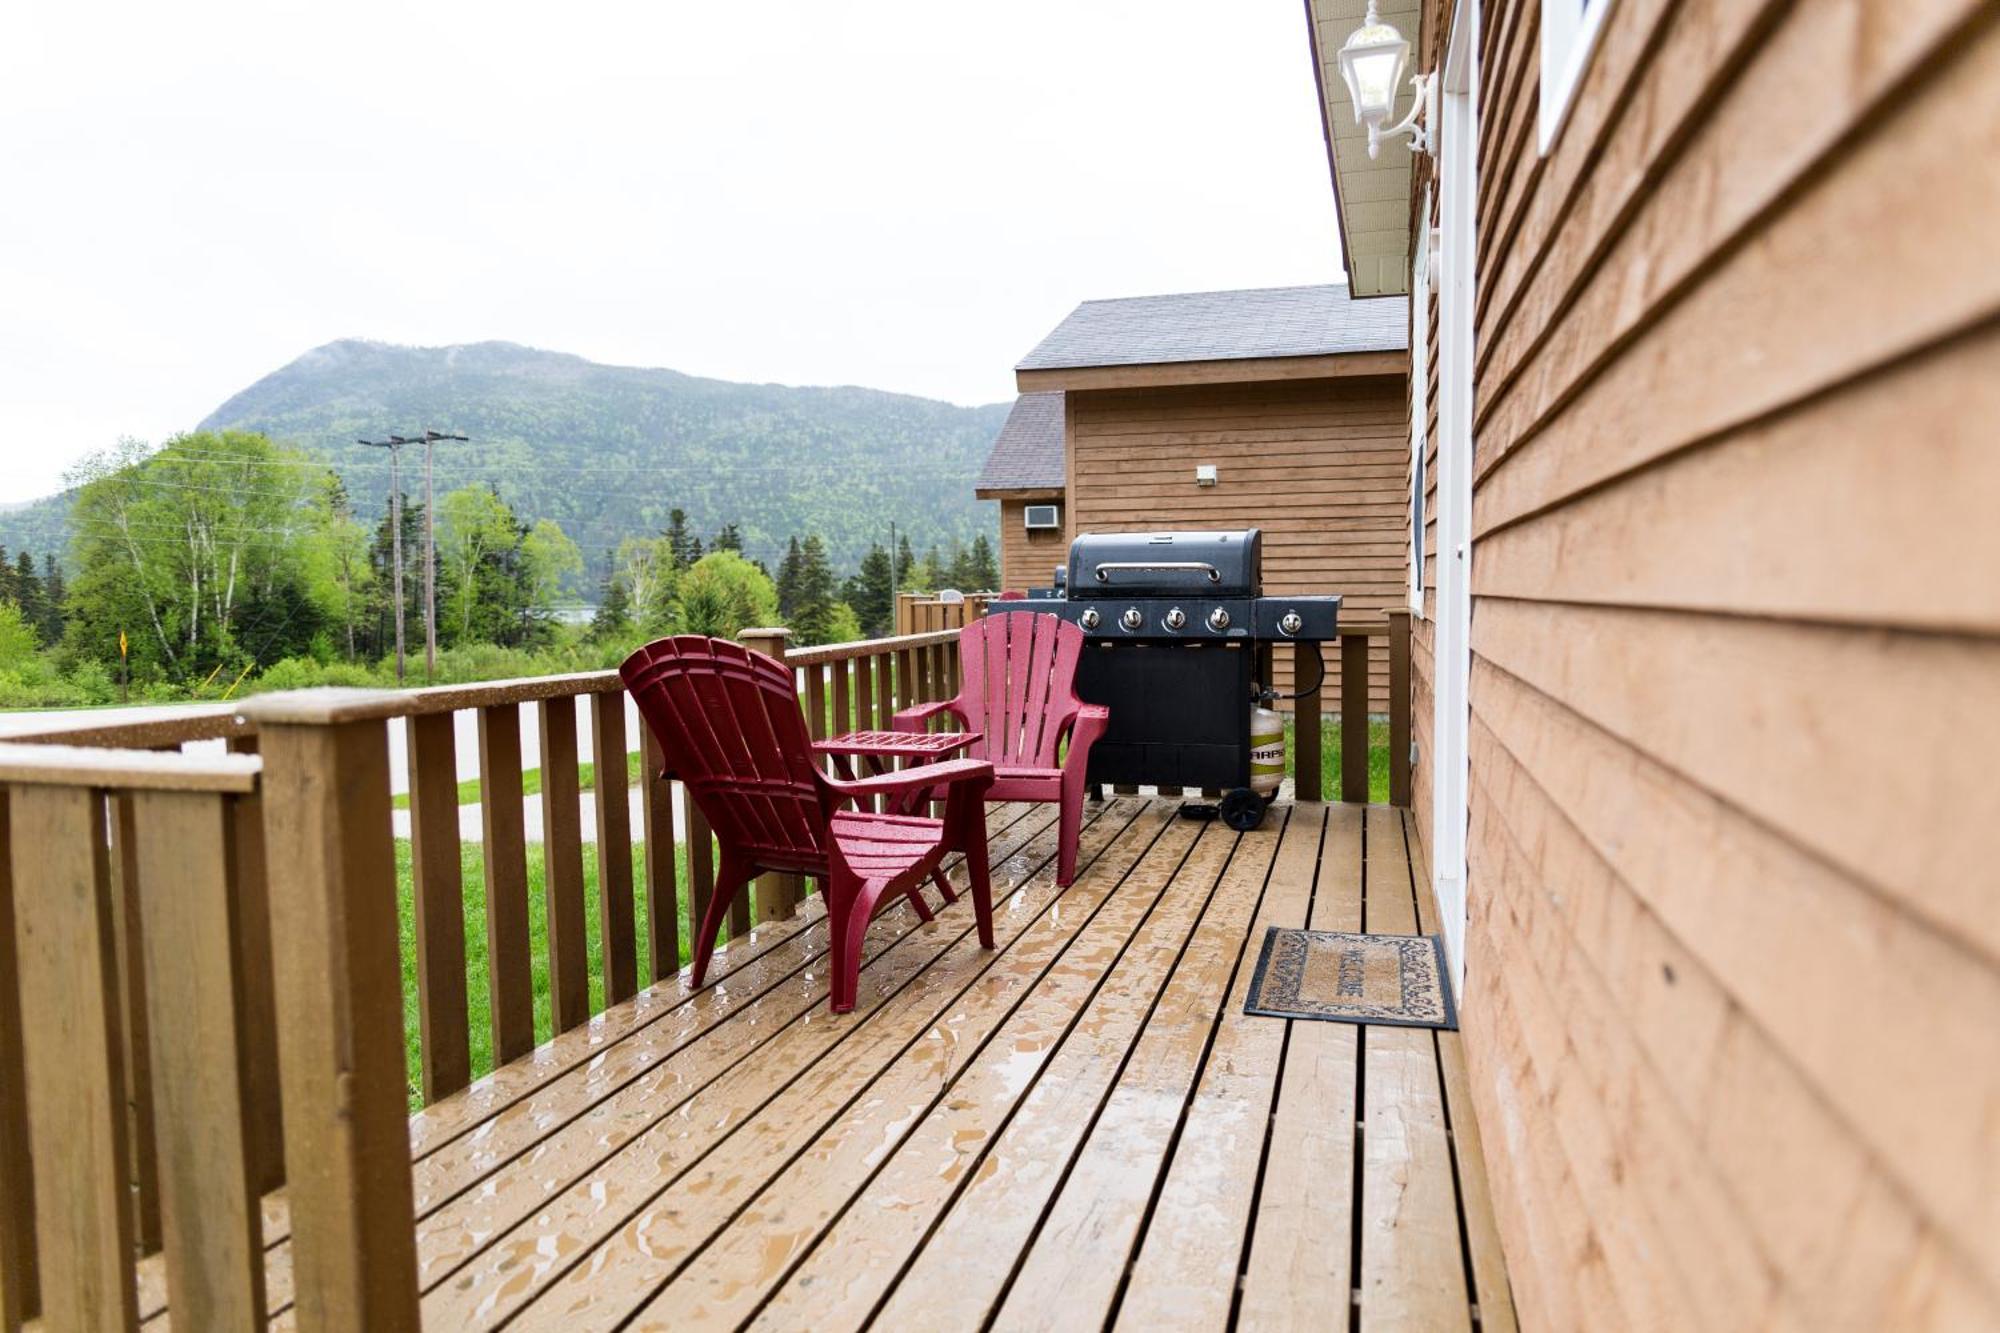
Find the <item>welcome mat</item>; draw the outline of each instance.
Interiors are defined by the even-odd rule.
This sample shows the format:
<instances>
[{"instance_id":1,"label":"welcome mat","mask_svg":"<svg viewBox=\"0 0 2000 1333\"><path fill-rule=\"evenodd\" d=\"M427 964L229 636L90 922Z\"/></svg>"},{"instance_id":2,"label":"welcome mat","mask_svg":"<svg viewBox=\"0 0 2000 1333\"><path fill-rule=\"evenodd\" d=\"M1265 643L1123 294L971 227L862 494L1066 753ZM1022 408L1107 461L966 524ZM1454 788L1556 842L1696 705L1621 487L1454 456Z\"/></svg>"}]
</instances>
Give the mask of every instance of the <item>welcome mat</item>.
<instances>
[{"instance_id":1,"label":"welcome mat","mask_svg":"<svg viewBox=\"0 0 2000 1333\"><path fill-rule=\"evenodd\" d=\"M1453 1029L1457 1026L1439 937L1313 931L1270 927L1251 984L1244 1012L1252 1015L1345 1022Z\"/></svg>"}]
</instances>

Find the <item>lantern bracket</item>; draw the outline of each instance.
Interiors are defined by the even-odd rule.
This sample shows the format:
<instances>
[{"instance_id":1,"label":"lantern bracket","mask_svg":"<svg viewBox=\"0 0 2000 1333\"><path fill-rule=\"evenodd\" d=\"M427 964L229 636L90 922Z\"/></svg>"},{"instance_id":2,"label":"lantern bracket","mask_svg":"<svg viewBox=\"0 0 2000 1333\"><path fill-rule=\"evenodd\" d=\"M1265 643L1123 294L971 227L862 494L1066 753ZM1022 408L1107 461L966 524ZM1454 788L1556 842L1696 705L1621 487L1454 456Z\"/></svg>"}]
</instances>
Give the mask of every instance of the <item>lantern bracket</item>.
<instances>
[{"instance_id":1,"label":"lantern bracket","mask_svg":"<svg viewBox=\"0 0 2000 1333\"><path fill-rule=\"evenodd\" d=\"M1432 102L1433 75L1412 75L1409 81L1414 93L1412 106L1407 115L1395 125L1385 128L1370 123L1368 151L1371 160L1378 157L1381 143L1399 136L1407 136L1411 152L1429 154L1434 151L1428 127Z\"/></svg>"}]
</instances>

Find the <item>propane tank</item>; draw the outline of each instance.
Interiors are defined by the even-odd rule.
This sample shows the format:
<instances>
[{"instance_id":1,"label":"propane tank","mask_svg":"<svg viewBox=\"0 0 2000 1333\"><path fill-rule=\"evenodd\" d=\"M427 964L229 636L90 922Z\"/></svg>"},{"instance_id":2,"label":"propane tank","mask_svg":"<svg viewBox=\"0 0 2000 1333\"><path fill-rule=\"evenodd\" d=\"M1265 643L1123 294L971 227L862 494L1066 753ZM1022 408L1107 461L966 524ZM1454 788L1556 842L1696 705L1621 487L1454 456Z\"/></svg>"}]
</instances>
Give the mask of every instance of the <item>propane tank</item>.
<instances>
[{"instance_id":1,"label":"propane tank","mask_svg":"<svg viewBox=\"0 0 2000 1333\"><path fill-rule=\"evenodd\" d=\"M1253 701L1250 720L1251 756L1251 788L1267 801L1276 796L1285 771L1285 747L1282 715Z\"/></svg>"}]
</instances>

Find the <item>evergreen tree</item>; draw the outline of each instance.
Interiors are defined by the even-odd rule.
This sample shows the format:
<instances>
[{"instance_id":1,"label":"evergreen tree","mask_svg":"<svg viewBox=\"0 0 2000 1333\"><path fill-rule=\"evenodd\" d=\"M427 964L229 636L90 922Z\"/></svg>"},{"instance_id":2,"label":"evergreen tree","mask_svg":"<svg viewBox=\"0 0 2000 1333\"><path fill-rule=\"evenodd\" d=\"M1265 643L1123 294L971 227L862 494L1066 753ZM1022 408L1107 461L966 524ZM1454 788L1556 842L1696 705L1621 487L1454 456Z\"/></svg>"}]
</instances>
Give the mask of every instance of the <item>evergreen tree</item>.
<instances>
[{"instance_id":1,"label":"evergreen tree","mask_svg":"<svg viewBox=\"0 0 2000 1333\"><path fill-rule=\"evenodd\" d=\"M898 588L908 587L916 563L908 533L900 535L895 561L895 582Z\"/></svg>"},{"instance_id":2,"label":"evergreen tree","mask_svg":"<svg viewBox=\"0 0 2000 1333\"><path fill-rule=\"evenodd\" d=\"M11 581L12 598L19 608L26 623L38 629L46 618L47 608L41 580L37 574L32 554L23 549L17 556Z\"/></svg>"},{"instance_id":3,"label":"evergreen tree","mask_svg":"<svg viewBox=\"0 0 2000 1333\"><path fill-rule=\"evenodd\" d=\"M615 638L631 630L631 599L622 580L608 575L601 584L600 600L591 624L592 636L602 639Z\"/></svg>"},{"instance_id":4,"label":"evergreen tree","mask_svg":"<svg viewBox=\"0 0 2000 1333\"><path fill-rule=\"evenodd\" d=\"M792 623L797 613L799 583L802 560L801 544L797 536L792 536L775 581L780 617L788 624Z\"/></svg>"},{"instance_id":5,"label":"evergreen tree","mask_svg":"<svg viewBox=\"0 0 2000 1333\"><path fill-rule=\"evenodd\" d=\"M891 562L889 552L881 544L874 544L863 559L858 572L843 588L843 598L852 608L865 637L883 637L891 633L894 611Z\"/></svg>"},{"instance_id":6,"label":"evergreen tree","mask_svg":"<svg viewBox=\"0 0 2000 1333\"><path fill-rule=\"evenodd\" d=\"M46 607L40 629L42 642L53 645L60 640L66 626L67 615L66 608L67 591L60 566L53 555L45 555L43 565L43 590Z\"/></svg>"},{"instance_id":7,"label":"evergreen tree","mask_svg":"<svg viewBox=\"0 0 2000 1333\"><path fill-rule=\"evenodd\" d=\"M795 593L795 614L788 620L800 644L813 645L828 642L833 626L834 607L836 603L836 582L822 540L816 535L809 535L801 545Z\"/></svg>"},{"instance_id":8,"label":"evergreen tree","mask_svg":"<svg viewBox=\"0 0 2000 1333\"><path fill-rule=\"evenodd\" d=\"M984 533L976 536L966 555L961 587L970 590L990 591L998 589L1000 577L991 543Z\"/></svg>"},{"instance_id":9,"label":"evergreen tree","mask_svg":"<svg viewBox=\"0 0 2000 1333\"><path fill-rule=\"evenodd\" d=\"M665 534L676 571L689 568L700 559L703 553L701 540L693 534L684 510L678 507L670 509L669 522Z\"/></svg>"},{"instance_id":10,"label":"evergreen tree","mask_svg":"<svg viewBox=\"0 0 2000 1333\"><path fill-rule=\"evenodd\" d=\"M15 602L18 606L18 593L14 580L13 563L8 559L5 546L0 544L0 602Z\"/></svg>"},{"instance_id":11,"label":"evergreen tree","mask_svg":"<svg viewBox=\"0 0 2000 1333\"><path fill-rule=\"evenodd\" d=\"M742 540L739 526L732 522L724 525L716 534L710 544L710 550L724 550L733 551L739 554L742 552Z\"/></svg>"},{"instance_id":12,"label":"evergreen tree","mask_svg":"<svg viewBox=\"0 0 2000 1333\"><path fill-rule=\"evenodd\" d=\"M947 568L941 559L938 547L933 543L928 549L921 563L915 566L910 577L901 581L899 591L933 592L947 584Z\"/></svg>"}]
</instances>

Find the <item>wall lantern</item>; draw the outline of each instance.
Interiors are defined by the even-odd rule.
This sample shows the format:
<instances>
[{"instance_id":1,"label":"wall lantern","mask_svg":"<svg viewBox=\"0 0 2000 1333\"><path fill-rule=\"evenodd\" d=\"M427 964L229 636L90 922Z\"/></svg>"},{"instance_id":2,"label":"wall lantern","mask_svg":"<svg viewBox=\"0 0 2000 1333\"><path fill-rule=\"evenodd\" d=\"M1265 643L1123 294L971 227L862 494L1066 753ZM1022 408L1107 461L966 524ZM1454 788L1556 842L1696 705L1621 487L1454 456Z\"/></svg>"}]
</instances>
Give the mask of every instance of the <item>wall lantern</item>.
<instances>
[{"instance_id":1,"label":"wall lantern","mask_svg":"<svg viewBox=\"0 0 2000 1333\"><path fill-rule=\"evenodd\" d=\"M1409 44L1396 27L1380 19L1375 0L1370 0L1363 24L1350 35L1338 53L1340 69L1354 106L1357 123L1368 127L1370 159L1378 158L1381 140L1407 134L1413 151L1430 152L1429 138L1424 127L1430 104L1430 77L1416 74L1409 80L1416 94L1409 114L1399 123L1383 129L1393 112L1396 96L1409 55Z\"/></svg>"}]
</instances>

